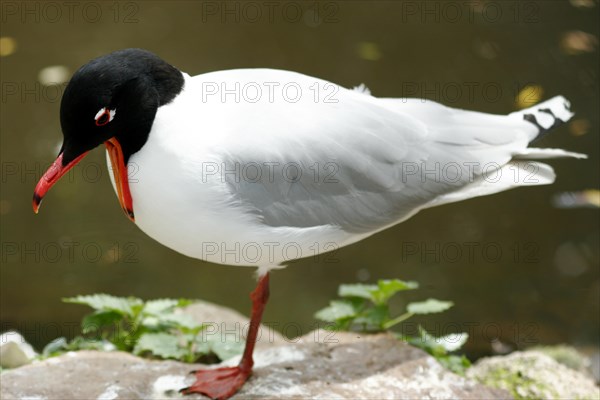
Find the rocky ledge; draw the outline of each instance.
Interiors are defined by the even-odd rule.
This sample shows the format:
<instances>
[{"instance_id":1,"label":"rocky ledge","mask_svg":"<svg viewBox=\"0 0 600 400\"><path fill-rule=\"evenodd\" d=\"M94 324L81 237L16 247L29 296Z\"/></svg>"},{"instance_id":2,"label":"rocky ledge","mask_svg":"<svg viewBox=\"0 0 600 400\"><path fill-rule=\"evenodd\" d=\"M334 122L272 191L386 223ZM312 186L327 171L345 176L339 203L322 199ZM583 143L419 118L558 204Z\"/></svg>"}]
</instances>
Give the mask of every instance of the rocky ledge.
<instances>
[{"instance_id":1,"label":"rocky ledge","mask_svg":"<svg viewBox=\"0 0 600 400\"><path fill-rule=\"evenodd\" d=\"M431 356L386 334L366 335L339 332L332 336L322 332L312 332L291 344L276 335L259 344L255 353L255 367L253 375L234 399L257 398L306 399L320 398L357 399L497 399L526 398L530 395L543 396L537 398L598 398L598 388L586 374L567 368L544 354L533 352L527 356L524 370L516 369L516 356L496 357L484 360L470 369L466 377L459 376L445 369ZM191 365L173 361L157 361L142 359L123 352L80 351L70 353L3 372L0 376L1 384L0 399L97 399L102 400L125 399L162 399L183 398L177 391L193 382L190 370L208 367L200 364ZM201 321L213 320L215 315L229 324L248 322L243 316L229 310L203 303L192 307L189 312ZM549 381L532 389L531 376ZM219 365L234 365L238 360L234 358ZM542 367L548 374L533 374ZM187 399L204 398L199 395L191 395ZM515 385L522 385L522 389L516 390Z\"/></svg>"}]
</instances>

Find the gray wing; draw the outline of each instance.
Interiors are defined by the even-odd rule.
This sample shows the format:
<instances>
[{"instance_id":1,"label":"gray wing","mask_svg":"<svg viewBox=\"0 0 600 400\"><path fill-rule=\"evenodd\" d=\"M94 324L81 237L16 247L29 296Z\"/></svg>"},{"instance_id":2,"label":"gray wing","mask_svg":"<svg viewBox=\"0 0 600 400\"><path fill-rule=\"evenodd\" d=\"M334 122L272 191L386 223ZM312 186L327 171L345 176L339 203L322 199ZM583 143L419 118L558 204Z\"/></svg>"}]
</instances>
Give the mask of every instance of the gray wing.
<instances>
[{"instance_id":1,"label":"gray wing","mask_svg":"<svg viewBox=\"0 0 600 400\"><path fill-rule=\"evenodd\" d=\"M337 105L317 104L304 115L297 115L293 108L281 107L276 114L268 116L269 123L279 127L280 133L272 133L264 122L256 124L264 130L249 130L246 139L241 139L236 148L221 155L225 168L236 173L225 175L225 180L234 198L259 218L264 224L275 227L311 227L333 224L350 233L368 233L402 221L420 209L436 203L436 199L472 184L486 163L498 168L510 161L515 149L528 146L521 121L515 122L507 117L452 109L432 102L425 103L419 100L378 99L365 95L350 95Z\"/></svg>"},{"instance_id":2,"label":"gray wing","mask_svg":"<svg viewBox=\"0 0 600 400\"><path fill-rule=\"evenodd\" d=\"M220 156L225 169L224 179L234 198L266 225L277 227L312 227L332 224L350 233L366 233L399 222L439 196L459 189L471 179L464 167L459 179L446 179L442 176L434 177L436 167L442 174L442 168L450 162L473 159L464 146L444 145L434 139L425 124L407 115L370 101L345 101L343 105L332 106L318 105L312 114L299 116L282 109L277 115L267 117L276 127L279 123L284 131L275 134L264 131L249 131L246 139Z\"/></svg>"}]
</instances>

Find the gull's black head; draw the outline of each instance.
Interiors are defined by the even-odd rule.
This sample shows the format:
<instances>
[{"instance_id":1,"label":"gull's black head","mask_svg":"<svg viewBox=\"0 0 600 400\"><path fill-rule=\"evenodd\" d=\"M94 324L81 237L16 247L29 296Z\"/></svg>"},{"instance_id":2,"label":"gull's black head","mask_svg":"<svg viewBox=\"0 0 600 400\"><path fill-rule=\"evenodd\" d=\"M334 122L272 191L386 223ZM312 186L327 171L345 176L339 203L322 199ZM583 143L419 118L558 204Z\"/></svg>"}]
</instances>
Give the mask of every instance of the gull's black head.
<instances>
[{"instance_id":1,"label":"gull's black head","mask_svg":"<svg viewBox=\"0 0 600 400\"><path fill-rule=\"evenodd\" d=\"M183 90L184 78L181 72L152 53L141 49L124 49L95 59L83 66L74 74L66 88L62 98L60 110L60 119L64 140L59 156L37 185L34 194L34 208L36 212L43 197L56 181L85 156L87 152L101 144L105 144L111 160L120 202L126 213L133 219L133 207L127 179L127 163L131 155L140 150L147 140L157 111L159 107L172 101Z\"/></svg>"},{"instance_id":2,"label":"gull's black head","mask_svg":"<svg viewBox=\"0 0 600 400\"><path fill-rule=\"evenodd\" d=\"M141 49L124 49L95 59L83 66L73 75L63 95L60 110L60 121L64 137L63 148L63 165L66 165L80 155L114 137L120 142L126 162L130 156L141 148L146 141L159 106L169 103L182 89L184 80L181 72L152 53Z\"/></svg>"}]
</instances>

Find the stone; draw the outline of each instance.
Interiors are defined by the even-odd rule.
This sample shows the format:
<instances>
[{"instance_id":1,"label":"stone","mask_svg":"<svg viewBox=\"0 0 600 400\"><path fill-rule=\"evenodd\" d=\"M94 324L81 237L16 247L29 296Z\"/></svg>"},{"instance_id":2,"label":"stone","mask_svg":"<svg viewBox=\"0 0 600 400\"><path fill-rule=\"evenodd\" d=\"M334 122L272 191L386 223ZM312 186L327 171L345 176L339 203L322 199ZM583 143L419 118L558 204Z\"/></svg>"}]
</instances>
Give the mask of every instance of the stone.
<instances>
[{"instance_id":1,"label":"stone","mask_svg":"<svg viewBox=\"0 0 600 400\"><path fill-rule=\"evenodd\" d=\"M593 371L592 358L586 356L573 347L565 345L553 345L551 346L536 346L527 350L530 351L536 351L547 355L559 363L564 365L574 370L587 374L591 377L594 376Z\"/></svg>"},{"instance_id":2,"label":"stone","mask_svg":"<svg viewBox=\"0 0 600 400\"><path fill-rule=\"evenodd\" d=\"M408 345L387 334L366 335L317 331L310 333L294 343L263 345L255 352L255 367L253 375L234 399L259 398L304 399L308 398L437 399L507 399L511 396L503 390L486 387L472 380L458 376L445 369L433 358L421 350ZM126 399L156 399L181 398L178 390L193 383L193 378L188 371L208 366L197 364L191 365L173 361L157 361L144 359L122 352L79 351L70 353L2 373L0 395L1 399L101 399L105 400ZM238 357L225 361L221 365L234 365L239 361ZM199 395L190 395L189 399L204 398Z\"/></svg>"},{"instance_id":3,"label":"stone","mask_svg":"<svg viewBox=\"0 0 600 400\"><path fill-rule=\"evenodd\" d=\"M209 325L205 330L205 335L221 335L224 341L226 335L235 335L242 340L247 332L250 322L248 318L240 313L226 307L203 301L198 301L185 308L183 312L192 316L197 322ZM282 344L286 343L286 339L271 327L266 326L261 324L256 346L258 348L275 344Z\"/></svg>"},{"instance_id":4,"label":"stone","mask_svg":"<svg viewBox=\"0 0 600 400\"><path fill-rule=\"evenodd\" d=\"M0 335L0 367L5 368L14 368L31 363L33 359L38 355L33 348L24 338L24 337L17 332L13 331L8 331Z\"/></svg>"},{"instance_id":5,"label":"stone","mask_svg":"<svg viewBox=\"0 0 600 400\"><path fill-rule=\"evenodd\" d=\"M505 356L498 356L480 359L477 363L467 370L468 377L488 386L507 390L517 399L600 399L600 389L589 375L561 364L551 357L539 351L516 352Z\"/></svg>"}]
</instances>

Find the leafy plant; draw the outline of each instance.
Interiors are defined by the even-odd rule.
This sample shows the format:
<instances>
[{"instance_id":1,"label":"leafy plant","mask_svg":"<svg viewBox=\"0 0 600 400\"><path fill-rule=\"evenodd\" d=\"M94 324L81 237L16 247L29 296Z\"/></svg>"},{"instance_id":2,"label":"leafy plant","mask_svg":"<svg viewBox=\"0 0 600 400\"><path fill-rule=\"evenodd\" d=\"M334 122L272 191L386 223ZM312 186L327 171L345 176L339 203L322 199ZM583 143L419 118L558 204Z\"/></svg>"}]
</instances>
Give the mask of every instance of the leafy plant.
<instances>
[{"instance_id":1,"label":"leafy plant","mask_svg":"<svg viewBox=\"0 0 600 400\"><path fill-rule=\"evenodd\" d=\"M409 303L406 308L406 312L396 317L390 316L389 300L396 294L403 291L418 289L418 283L413 281L404 281L397 279L391 280L380 280L375 284L343 284L339 286L338 293L340 299L332 300L329 305L316 313L314 317L329 323L330 329L367 332L382 332L390 329L413 316L443 312L452 307L454 303L430 298L424 301ZM463 373L471 364L466 357L448 354L457 350L469 339L467 333L454 334L439 338L431 335L419 325L419 336L398 335L398 337L426 351L437 359L443 365L455 372Z\"/></svg>"},{"instance_id":2,"label":"leafy plant","mask_svg":"<svg viewBox=\"0 0 600 400\"><path fill-rule=\"evenodd\" d=\"M181 299L162 299L146 301L133 297L117 297L105 294L94 294L63 299L64 302L90 306L95 311L82 319L82 336L77 336L70 343L64 338L58 338L46 346L42 356L52 356L67 351L87 349L108 351L115 350L127 351L139 355L167 359L175 359L187 362L194 362L201 358L206 362L215 356L221 360L243 352L242 343L223 342L220 335L203 336L204 325L196 323L190 316L182 313L181 308L190 304L191 300Z\"/></svg>"},{"instance_id":3,"label":"leafy plant","mask_svg":"<svg viewBox=\"0 0 600 400\"><path fill-rule=\"evenodd\" d=\"M468 334L463 332L439 337L435 337L429 334L426 330L419 326L419 336L396 335L401 339L416 347L420 348L428 353L438 360L444 367L460 375L464 375L466 369L470 367L471 363L464 355L455 355L450 353L460 349L464 345L468 339Z\"/></svg>"}]
</instances>

